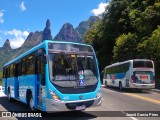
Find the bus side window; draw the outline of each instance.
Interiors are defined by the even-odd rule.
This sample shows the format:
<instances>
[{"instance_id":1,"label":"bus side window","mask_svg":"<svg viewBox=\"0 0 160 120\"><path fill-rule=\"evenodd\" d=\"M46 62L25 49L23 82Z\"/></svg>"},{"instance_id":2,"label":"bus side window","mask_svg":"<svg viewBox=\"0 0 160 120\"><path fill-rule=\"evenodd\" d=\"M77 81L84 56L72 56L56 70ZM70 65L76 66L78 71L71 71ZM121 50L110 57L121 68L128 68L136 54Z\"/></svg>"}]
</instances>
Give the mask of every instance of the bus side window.
<instances>
[{"instance_id":1,"label":"bus side window","mask_svg":"<svg viewBox=\"0 0 160 120\"><path fill-rule=\"evenodd\" d=\"M13 77L14 75L14 65L13 63L10 67L10 77Z\"/></svg>"},{"instance_id":2,"label":"bus side window","mask_svg":"<svg viewBox=\"0 0 160 120\"><path fill-rule=\"evenodd\" d=\"M10 65L7 69L7 78L11 77L10 76Z\"/></svg>"},{"instance_id":3,"label":"bus side window","mask_svg":"<svg viewBox=\"0 0 160 120\"><path fill-rule=\"evenodd\" d=\"M21 72L21 61L17 61L19 62L15 63L15 67L14 72L15 77L22 75L20 74Z\"/></svg>"},{"instance_id":4,"label":"bus side window","mask_svg":"<svg viewBox=\"0 0 160 120\"><path fill-rule=\"evenodd\" d=\"M21 71L21 75L25 75L26 73L26 58L23 58L22 61Z\"/></svg>"},{"instance_id":5,"label":"bus side window","mask_svg":"<svg viewBox=\"0 0 160 120\"><path fill-rule=\"evenodd\" d=\"M43 61L43 56L41 55L39 56L37 56L36 62L37 66L36 64L37 69L36 67L37 72L36 72L38 76L38 81L43 85L45 85L45 65Z\"/></svg>"},{"instance_id":6,"label":"bus side window","mask_svg":"<svg viewBox=\"0 0 160 120\"><path fill-rule=\"evenodd\" d=\"M5 78L5 74L6 68L4 66L3 71L3 78Z\"/></svg>"},{"instance_id":7,"label":"bus side window","mask_svg":"<svg viewBox=\"0 0 160 120\"><path fill-rule=\"evenodd\" d=\"M34 74L34 70L35 72L34 67L34 53L31 54L26 57L26 68L25 66L26 70L26 73L27 75L32 74Z\"/></svg>"},{"instance_id":8,"label":"bus side window","mask_svg":"<svg viewBox=\"0 0 160 120\"><path fill-rule=\"evenodd\" d=\"M8 70L8 68L5 68L5 72L4 75L5 73L5 78L7 78Z\"/></svg>"}]
</instances>

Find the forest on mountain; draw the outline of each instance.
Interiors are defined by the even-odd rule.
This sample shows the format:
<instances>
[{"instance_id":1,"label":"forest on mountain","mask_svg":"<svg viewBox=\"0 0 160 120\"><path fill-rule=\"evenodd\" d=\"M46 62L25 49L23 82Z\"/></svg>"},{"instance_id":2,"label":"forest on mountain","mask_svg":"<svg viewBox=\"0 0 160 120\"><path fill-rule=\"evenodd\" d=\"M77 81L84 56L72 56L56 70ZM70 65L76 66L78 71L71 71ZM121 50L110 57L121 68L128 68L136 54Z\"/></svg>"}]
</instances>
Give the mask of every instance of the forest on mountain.
<instances>
[{"instance_id":1,"label":"forest on mountain","mask_svg":"<svg viewBox=\"0 0 160 120\"><path fill-rule=\"evenodd\" d=\"M155 64L156 80L156 88L160 88L160 68L159 70L160 62L160 0L112 0L108 6L106 8L105 12L102 14L101 19L94 23L92 27L87 31L84 37L84 42L93 46L96 52L99 62L100 71L101 71L105 68L104 67L113 63L127 60L132 59L142 58L145 59L151 59L153 60Z\"/></svg>"}]
</instances>

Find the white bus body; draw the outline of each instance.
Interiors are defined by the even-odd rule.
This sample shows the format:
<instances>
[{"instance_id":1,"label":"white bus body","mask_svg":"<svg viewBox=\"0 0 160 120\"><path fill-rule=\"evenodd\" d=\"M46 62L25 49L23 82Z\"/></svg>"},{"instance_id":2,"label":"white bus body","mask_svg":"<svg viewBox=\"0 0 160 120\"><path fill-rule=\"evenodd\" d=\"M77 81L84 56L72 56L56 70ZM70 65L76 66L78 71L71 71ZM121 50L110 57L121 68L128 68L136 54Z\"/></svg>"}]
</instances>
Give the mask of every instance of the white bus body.
<instances>
[{"instance_id":1,"label":"white bus body","mask_svg":"<svg viewBox=\"0 0 160 120\"><path fill-rule=\"evenodd\" d=\"M105 68L103 71L103 84L107 85L105 86L110 86L119 87L120 90L122 90L122 88L131 88L146 89L150 89L155 88L155 75L154 64L152 60L144 59L136 59L132 60L129 60L122 62L115 63L111 65L105 67Z\"/></svg>"}]
</instances>

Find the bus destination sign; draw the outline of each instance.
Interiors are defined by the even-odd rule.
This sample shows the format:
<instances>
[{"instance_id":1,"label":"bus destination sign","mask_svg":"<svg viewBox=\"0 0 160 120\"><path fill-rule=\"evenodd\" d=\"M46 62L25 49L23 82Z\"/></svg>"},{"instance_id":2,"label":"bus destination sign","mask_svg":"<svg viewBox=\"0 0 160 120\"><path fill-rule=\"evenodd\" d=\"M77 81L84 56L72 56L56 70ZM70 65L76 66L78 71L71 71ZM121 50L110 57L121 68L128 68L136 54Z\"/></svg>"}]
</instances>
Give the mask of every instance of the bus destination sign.
<instances>
[{"instance_id":1,"label":"bus destination sign","mask_svg":"<svg viewBox=\"0 0 160 120\"><path fill-rule=\"evenodd\" d=\"M80 51L83 52L92 52L92 48L89 46L74 44L70 44L66 43L68 44L64 43L48 43L48 48L51 50L56 50L54 51L59 50L67 51L80 52Z\"/></svg>"}]
</instances>

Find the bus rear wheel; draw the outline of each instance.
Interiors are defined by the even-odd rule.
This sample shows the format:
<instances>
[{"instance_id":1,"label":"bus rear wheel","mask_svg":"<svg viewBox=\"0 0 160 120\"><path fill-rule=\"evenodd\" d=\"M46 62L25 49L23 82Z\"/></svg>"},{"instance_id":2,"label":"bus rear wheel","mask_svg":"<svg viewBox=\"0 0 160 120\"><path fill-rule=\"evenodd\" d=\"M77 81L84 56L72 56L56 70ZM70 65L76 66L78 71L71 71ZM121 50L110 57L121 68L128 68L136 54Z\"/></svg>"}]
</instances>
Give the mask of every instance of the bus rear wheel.
<instances>
[{"instance_id":1,"label":"bus rear wheel","mask_svg":"<svg viewBox=\"0 0 160 120\"><path fill-rule=\"evenodd\" d=\"M107 82L106 80L105 82L105 86L108 87Z\"/></svg>"},{"instance_id":2,"label":"bus rear wheel","mask_svg":"<svg viewBox=\"0 0 160 120\"><path fill-rule=\"evenodd\" d=\"M9 89L8 87L8 94L7 95L9 102L12 102L13 100L11 97L10 87Z\"/></svg>"},{"instance_id":3,"label":"bus rear wheel","mask_svg":"<svg viewBox=\"0 0 160 120\"><path fill-rule=\"evenodd\" d=\"M119 90L122 91L123 87L122 88L122 84L123 83L119 82Z\"/></svg>"},{"instance_id":4,"label":"bus rear wheel","mask_svg":"<svg viewBox=\"0 0 160 120\"><path fill-rule=\"evenodd\" d=\"M35 111L34 104L34 100L32 94L29 94L28 103L29 112L30 111Z\"/></svg>"}]
</instances>

